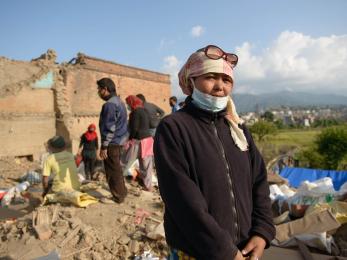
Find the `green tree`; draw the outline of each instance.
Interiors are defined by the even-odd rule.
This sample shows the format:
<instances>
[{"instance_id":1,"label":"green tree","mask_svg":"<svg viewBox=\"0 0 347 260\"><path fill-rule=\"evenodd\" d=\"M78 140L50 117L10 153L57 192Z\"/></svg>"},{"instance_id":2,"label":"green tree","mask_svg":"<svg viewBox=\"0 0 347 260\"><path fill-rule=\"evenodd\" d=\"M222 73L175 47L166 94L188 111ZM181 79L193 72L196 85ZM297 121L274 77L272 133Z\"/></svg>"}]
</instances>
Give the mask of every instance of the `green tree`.
<instances>
[{"instance_id":1,"label":"green tree","mask_svg":"<svg viewBox=\"0 0 347 260\"><path fill-rule=\"evenodd\" d=\"M310 147L304 150L297 154L298 158L299 162L300 160L300 165L303 167L319 169L325 169L324 158L317 150L317 149L316 145L312 144Z\"/></svg>"},{"instance_id":2,"label":"green tree","mask_svg":"<svg viewBox=\"0 0 347 260\"><path fill-rule=\"evenodd\" d=\"M249 128L252 134L256 136L259 142L263 140L265 136L272 134L274 134L277 132L277 128L276 127L273 123L265 121L266 120L259 120L259 121L255 123Z\"/></svg>"},{"instance_id":3,"label":"green tree","mask_svg":"<svg viewBox=\"0 0 347 260\"><path fill-rule=\"evenodd\" d=\"M327 127L339 125L341 122L339 120L335 119L317 119L317 121L316 119L312 125L312 127Z\"/></svg>"},{"instance_id":4,"label":"green tree","mask_svg":"<svg viewBox=\"0 0 347 260\"><path fill-rule=\"evenodd\" d=\"M273 122L274 120L274 114L270 111L266 111L262 116L263 119L269 122Z\"/></svg>"},{"instance_id":5,"label":"green tree","mask_svg":"<svg viewBox=\"0 0 347 260\"><path fill-rule=\"evenodd\" d=\"M347 169L347 153L339 162L339 164L337 168L337 170L346 171Z\"/></svg>"},{"instance_id":6,"label":"green tree","mask_svg":"<svg viewBox=\"0 0 347 260\"><path fill-rule=\"evenodd\" d=\"M275 120L274 122L275 126L279 129L284 129L285 128L285 124L284 126L283 121L278 119L279 120Z\"/></svg>"},{"instance_id":7,"label":"green tree","mask_svg":"<svg viewBox=\"0 0 347 260\"><path fill-rule=\"evenodd\" d=\"M317 137L315 143L317 146L317 151L323 156L324 160L324 164L327 169L337 169L339 163L347 154L347 129L346 125L341 127L332 127L324 129Z\"/></svg>"}]
</instances>

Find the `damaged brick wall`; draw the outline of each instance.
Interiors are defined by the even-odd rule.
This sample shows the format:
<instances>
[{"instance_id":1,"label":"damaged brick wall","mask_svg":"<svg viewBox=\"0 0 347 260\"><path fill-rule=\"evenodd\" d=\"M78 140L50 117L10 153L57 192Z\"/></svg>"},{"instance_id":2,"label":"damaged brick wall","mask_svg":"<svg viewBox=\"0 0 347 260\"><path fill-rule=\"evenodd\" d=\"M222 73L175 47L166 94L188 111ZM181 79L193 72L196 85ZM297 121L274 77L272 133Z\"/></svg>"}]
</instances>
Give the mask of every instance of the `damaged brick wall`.
<instances>
[{"instance_id":1,"label":"damaged brick wall","mask_svg":"<svg viewBox=\"0 0 347 260\"><path fill-rule=\"evenodd\" d=\"M25 62L9 60L2 57L0 61L2 73L0 77L1 84L0 89L0 156L34 156L36 159L45 149L44 144L48 138L56 133L55 124L55 114L53 93L50 88L33 88L34 84L38 81L53 68L52 72L54 75L54 66L37 62Z\"/></svg>"},{"instance_id":2,"label":"damaged brick wall","mask_svg":"<svg viewBox=\"0 0 347 260\"><path fill-rule=\"evenodd\" d=\"M100 111L103 101L97 96L96 81L103 77L109 77L113 79L117 87L117 93L123 101L129 95L144 94L147 100L156 104L169 113L170 110L168 100L171 94L169 75L123 65L79 54L76 64L55 64L56 54L50 49L46 54L30 62L12 61L5 58L0 58L0 66L4 73L1 77L5 78L0 85L0 156L19 156L34 155L35 159L45 150L44 143L52 136L56 134L63 135L73 153L77 151L80 137L90 123L98 124Z\"/></svg>"},{"instance_id":3,"label":"damaged brick wall","mask_svg":"<svg viewBox=\"0 0 347 260\"><path fill-rule=\"evenodd\" d=\"M67 90L65 97L69 100L71 115L68 128L73 152L77 151L80 137L82 133L86 131L87 127L90 123L98 124L100 111L101 107L104 102L98 97L96 81L104 77L109 77L115 82L118 94L124 102L127 95L135 95L139 93L143 94L149 102L152 102L163 108L168 114L170 110L168 100L171 94L169 75L159 73L135 68L114 63L83 55L79 55L76 65L70 67L64 71L64 83Z\"/></svg>"}]
</instances>

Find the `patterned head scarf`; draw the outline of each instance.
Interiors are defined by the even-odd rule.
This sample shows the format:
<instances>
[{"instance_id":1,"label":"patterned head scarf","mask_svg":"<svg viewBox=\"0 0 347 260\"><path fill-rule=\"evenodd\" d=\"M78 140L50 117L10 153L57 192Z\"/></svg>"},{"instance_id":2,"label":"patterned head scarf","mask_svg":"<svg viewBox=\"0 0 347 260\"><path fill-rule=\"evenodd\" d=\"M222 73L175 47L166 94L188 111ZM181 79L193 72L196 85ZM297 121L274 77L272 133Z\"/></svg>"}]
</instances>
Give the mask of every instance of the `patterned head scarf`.
<instances>
[{"instance_id":1,"label":"patterned head scarf","mask_svg":"<svg viewBox=\"0 0 347 260\"><path fill-rule=\"evenodd\" d=\"M234 80L233 70L230 64L223 59L214 60L207 57L204 52L200 51L194 53L189 57L187 61L181 69L178 75L179 79L179 84L181 87L184 94L188 95L192 95L192 87L190 83L190 78L197 77L209 73L221 73L225 74L229 76Z\"/></svg>"},{"instance_id":2,"label":"patterned head scarf","mask_svg":"<svg viewBox=\"0 0 347 260\"><path fill-rule=\"evenodd\" d=\"M191 95L193 91L193 88L190 82L190 79L196 77L209 73L222 73L227 75L231 77L234 83L234 78L233 69L229 63L222 58L216 60L208 58L203 51L197 51L191 55L181 69L178 74L179 84L184 94ZM243 151L248 150L248 143L243 131L238 125L243 123L243 121L238 115L233 101L231 97L229 97L226 110L226 114L225 118L227 119L230 127L232 137L236 145Z\"/></svg>"}]
</instances>

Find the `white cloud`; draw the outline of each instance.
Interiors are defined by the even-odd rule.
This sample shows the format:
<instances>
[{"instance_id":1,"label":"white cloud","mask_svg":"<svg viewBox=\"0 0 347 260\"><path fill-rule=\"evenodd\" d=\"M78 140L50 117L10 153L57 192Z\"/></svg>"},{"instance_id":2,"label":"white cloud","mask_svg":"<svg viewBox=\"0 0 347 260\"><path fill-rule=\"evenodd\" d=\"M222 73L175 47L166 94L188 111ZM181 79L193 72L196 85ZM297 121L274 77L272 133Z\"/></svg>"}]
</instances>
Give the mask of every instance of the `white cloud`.
<instances>
[{"instance_id":1,"label":"white cloud","mask_svg":"<svg viewBox=\"0 0 347 260\"><path fill-rule=\"evenodd\" d=\"M235 92L257 93L287 90L307 92L312 91L322 93L333 93L346 95L347 91L347 35L313 38L298 32L283 31L279 36L268 48L261 51L260 54L253 54L256 48L251 43L245 42L241 46L236 48L236 52L239 57L239 63L235 70L236 78Z\"/></svg>"},{"instance_id":2,"label":"white cloud","mask_svg":"<svg viewBox=\"0 0 347 260\"><path fill-rule=\"evenodd\" d=\"M202 36L202 35L205 31L205 30L202 26L198 25L193 27L192 26L191 33L192 37L197 38L201 36Z\"/></svg>"},{"instance_id":3,"label":"white cloud","mask_svg":"<svg viewBox=\"0 0 347 260\"><path fill-rule=\"evenodd\" d=\"M176 56L172 55L171 55L164 58L164 63L163 70L165 73L170 74L171 80L172 91L172 95L180 96L182 95L182 91L180 89L178 82L178 75L177 77L180 67L181 63Z\"/></svg>"}]
</instances>

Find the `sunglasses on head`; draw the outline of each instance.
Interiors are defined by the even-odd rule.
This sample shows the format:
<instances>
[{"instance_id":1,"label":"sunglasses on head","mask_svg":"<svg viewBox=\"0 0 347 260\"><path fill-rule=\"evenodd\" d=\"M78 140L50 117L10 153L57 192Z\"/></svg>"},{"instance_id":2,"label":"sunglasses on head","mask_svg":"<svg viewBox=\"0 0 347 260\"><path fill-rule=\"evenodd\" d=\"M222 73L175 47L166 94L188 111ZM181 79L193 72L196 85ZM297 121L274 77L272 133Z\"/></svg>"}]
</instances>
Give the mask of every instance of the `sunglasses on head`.
<instances>
[{"instance_id":1,"label":"sunglasses on head","mask_svg":"<svg viewBox=\"0 0 347 260\"><path fill-rule=\"evenodd\" d=\"M217 46L213 45L209 45L197 51L203 51L208 58L215 60L222 58L230 64L233 69L237 64L238 62L238 56L235 54L231 53L227 53Z\"/></svg>"}]
</instances>

